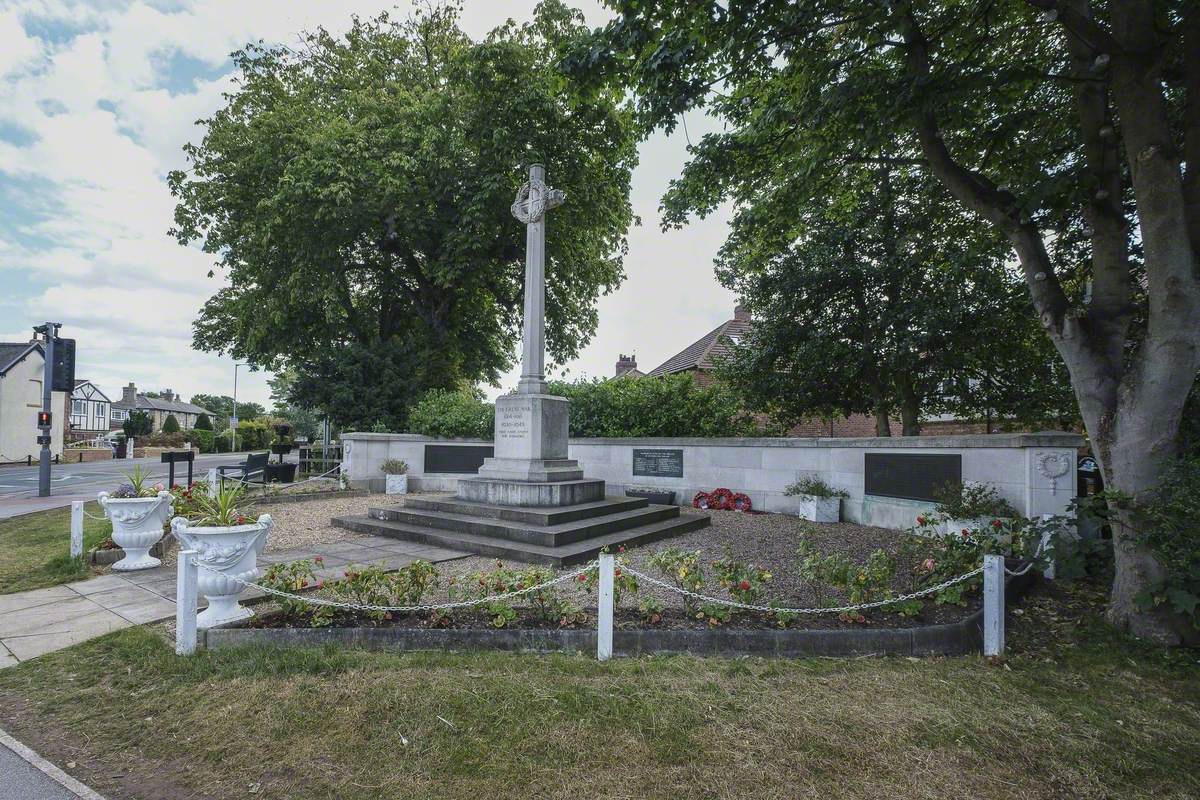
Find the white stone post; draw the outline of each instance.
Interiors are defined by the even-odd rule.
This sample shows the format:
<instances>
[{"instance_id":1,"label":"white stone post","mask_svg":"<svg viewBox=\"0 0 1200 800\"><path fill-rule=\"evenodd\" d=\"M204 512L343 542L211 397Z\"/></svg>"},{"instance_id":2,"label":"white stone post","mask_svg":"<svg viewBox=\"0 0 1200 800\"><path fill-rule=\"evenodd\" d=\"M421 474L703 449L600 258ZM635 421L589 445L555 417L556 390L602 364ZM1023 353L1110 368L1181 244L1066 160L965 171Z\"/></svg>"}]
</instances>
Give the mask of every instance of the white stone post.
<instances>
[{"instance_id":1,"label":"white stone post","mask_svg":"<svg viewBox=\"0 0 1200 800\"><path fill-rule=\"evenodd\" d=\"M82 557L83 553L84 501L72 501L71 506L70 539L70 554L72 559Z\"/></svg>"},{"instance_id":2,"label":"white stone post","mask_svg":"<svg viewBox=\"0 0 1200 800\"><path fill-rule=\"evenodd\" d=\"M1046 566L1043 570L1043 578L1050 580L1055 579L1055 562L1053 554L1053 538L1052 531L1048 530L1044 530L1041 537L1040 544L1042 555L1046 562ZM1052 514L1041 515L1044 522L1053 518Z\"/></svg>"},{"instance_id":3,"label":"white stone post","mask_svg":"<svg viewBox=\"0 0 1200 800\"><path fill-rule=\"evenodd\" d=\"M190 655L194 653L197 645L197 604L198 606L196 551L189 549L179 551L177 560L176 623L176 654L181 655Z\"/></svg>"},{"instance_id":4,"label":"white stone post","mask_svg":"<svg viewBox=\"0 0 1200 800\"><path fill-rule=\"evenodd\" d=\"M134 454L135 440L133 437L127 437L126 460L130 460L134 458Z\"/></svg>"},{"instance_id":5,"label":"white stone post","mask_svg":"<svg viewBox=\"0 0 1200 800\"><path fill-rule=\"evenodd\" d=\"M615 560L613 555L605 553L599 556L598 615L597 646L597 660L606 661L612 657L613 647L614 585Z\"/></svg>"},{"instance_id":6,"label":"white stone post","mask_svg":"<svg viewBox=\"0 0 1200 800\"><path fill-rule=\"evenodd\" d=\"M218 470L215 468L209 468L207 475L207 480L208 486L207 493L210 498L215 498L218 493Z\"/></svg>"},{"instance_id":7,"label":"white stone post","mask_svg":"<svg viewBox=\"0 0 1200 800\"><path fill-rule=\"evenodd\" d=\"M1005 612L1004 557L997 555L984 555L984 656L1002 656L1005 648Z\"/></svg>"}]
</instances>

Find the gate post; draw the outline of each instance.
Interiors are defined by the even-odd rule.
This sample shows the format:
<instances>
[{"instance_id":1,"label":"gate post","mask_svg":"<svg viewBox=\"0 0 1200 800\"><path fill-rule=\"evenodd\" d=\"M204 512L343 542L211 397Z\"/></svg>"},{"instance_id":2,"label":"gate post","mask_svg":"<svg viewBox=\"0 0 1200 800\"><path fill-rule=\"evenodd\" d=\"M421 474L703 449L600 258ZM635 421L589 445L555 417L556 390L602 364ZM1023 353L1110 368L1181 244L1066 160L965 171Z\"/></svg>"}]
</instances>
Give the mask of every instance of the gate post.
<instances>
[{"instance_id":1,"label":"gate post","mask_svg":"<svg viewBox=\"0 0 1200 800\"><path fill-rule=\"evenodd\" d=\"M83 529L84 501L72 501L71 505L70 538L70 552L71 558L77 558L83 556Z\"/></svg>"},{"instance_id":2,"label":"gate post","mask_svg":"<svg viewBox=\"0 0 1200 800\"><path fill-rule=\"evenodd\" d=\"M176 654L181 655L190 655L194 653L197 645L197 567L195 561L197 551L189 549L179 551L177 560L176 625Z\"/></svg>"}]
</instances>

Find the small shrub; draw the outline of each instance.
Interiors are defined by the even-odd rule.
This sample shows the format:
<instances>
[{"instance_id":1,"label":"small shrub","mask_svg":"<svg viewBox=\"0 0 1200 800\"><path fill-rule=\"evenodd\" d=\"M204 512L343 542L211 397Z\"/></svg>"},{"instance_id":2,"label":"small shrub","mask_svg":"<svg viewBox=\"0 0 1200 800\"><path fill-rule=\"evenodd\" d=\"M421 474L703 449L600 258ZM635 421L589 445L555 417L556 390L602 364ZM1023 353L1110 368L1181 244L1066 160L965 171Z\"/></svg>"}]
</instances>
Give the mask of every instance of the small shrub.
<instances>
[{"instance_id":1,"label":"small shrub","mask_svg":"<svg viewBox=\"0 0 1200 800\"><path fill-rule=\"evenodd\" d=\"M645 596L639 602L638 607L638 611L644 621L648 624L654 625L661 622L664 609L664 604L657 598L650 596Z\"/></svg>"},{"instance_id":2,"label":"small shrub","mask_svg":"<svg viewBox=\"0 0 1200 800\"><path fill-rule=\"evenodd\" d=\"M435 389L426 393L411 410L409 416L409 429L415 433L438 438L469 438L492 439L494 434L494 405L485 402L481 393L471 390L452 390Z\"/></svg>"},{"instance_id":3,"label":"small shrub","mask_svg":"<svg viewBox=\"0 0 1200 800\"><path fill-rule=\"evenodd\" d=\"M628 561L624 554L625 550L624 546L619 546L614 565L613 598L614 607L619 607L623 599L637 594L639 587L636 579L622 567L627 566ZM598 591L599 579L599 570L595 569L580 575L580 582L587 593L592 594ZM603 552L608 552L609 548L605 547Z\"/></svg>"},{"instance_id":4,"label":"small shrub","mask_svg":"<svg viewBox=\"0 0 1200 800\"><path fill-rule=\"evenodd\" d=\"M1145 608L1168 605L1177 613L1187 617L1195 628L1200 628L1200 538L1197 534L1197 522L1200 518L1200 456L1180 459L1168 470L1158 488L1137 510L1146 522L1143 541L1165 567L1165 576L1149 583L1139 596L1137 601Z\"/></svg>"},{"instance_id":5,"label":"small shrub","mask_svg":"<svg viewBox=\"0 0 1200 800\"><path fill-rule=\"evenodd\" d=\"M402 460L394 459L388 459L381 464L381 471L386 475L402 475L407 473L408 469L407 463Z\"/></svg>"},{"instance_id":6,"label":"small shrub","mask_svg":"<svg viewBox=\"0 0 1200 800\"><path fill-rule=\"evenodd\" d=\"M321 589L323 585L315 576L315 564L319 564L322 560L319 555L315 561L304 560L271 565L260 579L260 583L269 588L294 594L310 587ZM334 618L333 609L327 606L312 604L302 600L275 596L274 599L286 621L296 624L314 627L325 627L331 625Z\"/></svg>"},{"instance_id":7,"label":"small shrub","mask_svg":"<svg viewBox=\"0 0 1200 800\"><path fill-rule=\"evenodd\" d=\"M837 553L822 557L808 539L802 539L797 554L801 560L799 571L802 577L829 585L841 592L847 599L849 605L869 603L894 597L891 587L895 576L896 558L880 548L870 554L864 564L854 564L845 554ZM893 611L902 615L914 615L920 611L920 600L908 602L892 607ZM842 618L860 622L865 621L865 615L856 611L843 614Z\"/></svg>"},{"instance_id":8,"label":"small shrub","mask_svg":"<svg viewBox=\"0 0 1200 800\"><path fill-rule=\"evenodd\" d=\"M195 429L188 433L188 440L195 445L201 454L214 453L216 450L215 433L211 430L201 429Z\"/></svg>"},{"instance_id":9,"label":"small shrub","mask_svg":"<svg viewBox=\"0 0 1200 800\"><path fill-rule=\"evenodd\" d=\"M510 625L518 619L514 598L495 599L495 596L536 586L553 579L553 571L547 567L532 566L520 571L506 567L501 561L497 561L494 569L487 571L479 571L453 579L450 586L451 600L483 600L475 608L493 627L502 628ZM555 587L545 587L526 594L531 613L547 624L557 624L564 627L576 624L582 619L582 612L570 601L562 596Z\"/></svg>"},{"instance_id":10,"label":"small shrub","mask_svg":"<svg viewBox=\"0 0 1200 800\"><path fill-rule=\"evenodd\" d=\"M197 416L194 426L194 430L207 431L213 431L213 425L211 420L206 413L202 413Z\"/></svg>"},{"instance_id":11,"label":"small shrub","mask_svg":"<svg viewBox=\"0 0 1200 800\"><path fill-rule=\"evenodd\" d=\"M751 563L741 562L727 556L711 563L719 585L727 591L731 598L738 602L746 604L756 604L764 587L772 578L771 574Z\"/></svg>"},{"instance_id":12,"label":"small shrub","mask_svg":"<svg viewBox=\"0 0 1200 800\"><path fill-rule=\"evenodd\" d=\"M700 558L701 551L685 551L678 548L670 547L656 552L647 560L678 588L695 593L702 593L704 586L704 576ZM696 616L703 613L701 609L694 598L684 594L683 598L685 611L689 616Z\"/></svg>"},{"instance_id":13,"label":"small shrub","mask_svg":"<svg viewBox=\"0 0 1200 800\"><path fill-rule=\"evenodd\" d=\"M178 420L173 414L169 414L164 421L162 428L162 433L177 433L181 430Z\"/></svg>"},{"instance_id":14,"label":"small shrub","mask_svg":"<svg viewBox=\"0 0 1200 800\"><path fill-rule=\"evenodd\" d=\"M816 476L808 476L799 478L785 489L784 494L790 496L804 495L827 498L832 497L849 497L848 493L843 490L833 488Z\"/></svg>"},{"instance_id":15,"label":"small shrub","mask_svg":"<svg viewBox=\"0 0 1200 800\"><path fill-rule=\"evenodd\" d=\"M987 517L1002 518L1016 518L1020 516L1018 511L991 486L981 483L949 483L935 490L936 511L946 519L971 520Z\"/></svg>"}]
</instances>

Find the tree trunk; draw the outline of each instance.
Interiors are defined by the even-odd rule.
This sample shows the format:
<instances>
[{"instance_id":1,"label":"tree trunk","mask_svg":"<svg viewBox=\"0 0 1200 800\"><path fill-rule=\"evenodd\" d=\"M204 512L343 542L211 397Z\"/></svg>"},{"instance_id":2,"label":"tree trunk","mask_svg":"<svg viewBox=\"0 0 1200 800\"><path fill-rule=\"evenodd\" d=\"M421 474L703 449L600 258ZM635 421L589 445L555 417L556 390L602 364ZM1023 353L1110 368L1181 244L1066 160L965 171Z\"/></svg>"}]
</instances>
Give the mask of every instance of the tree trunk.
<instances>
[{"instance_id":1,"label":"tree trunk","mask_svg":"<svg viewBox=\"0 0 1200 800\"><path fill-rule=\"evenodd\" d=\"M890 422L887 408L880 406L875 408L875 418L876 436L881 437L891 437L891 433Z\"/></svg>"},{"instance_id":2,"label":"tree trunk","mask_svg":"<svg viewBox=\"0 0 1200 800\"><path fill-rule=\"evenodd\" d=\"M902 436L919 436L921 428L919 418L919 400L911 381L906 378L899 382L899 391L901 403Z\"/></svg>"}]
</instances>

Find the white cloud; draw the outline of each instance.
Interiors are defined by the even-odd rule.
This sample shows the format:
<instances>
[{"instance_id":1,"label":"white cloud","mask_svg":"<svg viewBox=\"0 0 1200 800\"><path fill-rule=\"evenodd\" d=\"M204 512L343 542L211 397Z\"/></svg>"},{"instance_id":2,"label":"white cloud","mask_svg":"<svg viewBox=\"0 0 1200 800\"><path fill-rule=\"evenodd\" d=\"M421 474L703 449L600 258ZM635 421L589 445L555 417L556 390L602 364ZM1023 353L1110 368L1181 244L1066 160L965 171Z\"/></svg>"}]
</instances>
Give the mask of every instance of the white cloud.
<instances>
[{"instance_id":1,"label":"white cloud","mask_svg":"<svg viewBox=\"0 0 1200 800\"><path fill-rule=\"evenodd\" d=\"M203 0L165 11L142 2L99 5L58 0L27 0L0 13L0 103L0 117L12 128L0 142L0 181L16 182L20 190L5 193L0 213L0 293L7 307L23 309L22 319L3 320L16 338L27 339L26 327L53 317L79 342L80 375L95 380L111 395L131 379L144 389L169 387L186 396L199 392L231 393L232 361L190 349L191 325L200 306L221 284L207 277L213 258L195 248L181 248L165 234L172 223L174 205L164 174L183 165L182 145L203 135L193 122L218 110L232 74L213 75L233 51L254 40L294 42L299 31L322 25L334 31L347 27L354 12L367 17L386 9L396 16L392 0L332 4L315 0ZM609 375L619 352L636 352L642 368L648 370L731 315L733 299L714 282L711 260L725 235L726 211L682 231L659 232L657 206L661 195L687 158L682 130L671 137L656 135L642 145L642 162L634 177L634 205L645 226L631 231L626 284L601 301L598 335L568 368L572 375ZM508 18L528 19L537 0L467 0L462 24L478 37ZM167 86L168 66L178 57L198 62L209 70L186 91ZM267 404L266 375L240 372L239 395ZM38 290L14 304L12 290L19 275L32 276ZM584 3L589 24L600 24L609 14L599 2ZM688 117L694 137L701 134L707 120ZM72 33L39 39L40 32L53 29ZM515 384L517 370L504 383Z\"/></svg>"}]
</instances>

